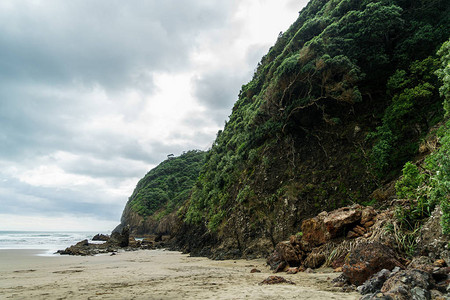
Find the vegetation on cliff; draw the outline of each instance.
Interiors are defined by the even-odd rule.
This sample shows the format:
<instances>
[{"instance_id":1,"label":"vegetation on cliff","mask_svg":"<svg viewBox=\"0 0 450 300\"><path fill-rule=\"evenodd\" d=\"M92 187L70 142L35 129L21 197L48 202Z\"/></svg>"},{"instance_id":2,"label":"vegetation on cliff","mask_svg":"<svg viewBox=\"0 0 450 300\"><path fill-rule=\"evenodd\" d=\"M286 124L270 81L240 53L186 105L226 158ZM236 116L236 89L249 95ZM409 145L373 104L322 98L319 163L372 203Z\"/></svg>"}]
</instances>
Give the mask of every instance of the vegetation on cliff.
<instances>
[{"instance_id":1,"label":"vegetation on cliff","mask_svg":"<svg viewBox=\"0 0 450 300\"><path fill-rule=\"evenodd\" d=\"M171 156L156 167L148 172L138 183L133 193L129 199L128 204L133 211L144 217L152 215L157 211L161 217L172 212L188 199L191 189L197 179L205 157L205 152L194 150L185 153L177 157Z\"/></svg>"},{"instance_id":2,"label":"vegetation on cliff","mask_svg":"<svg viewBox=\"0 0 450 300\"><path fill-rule=\"evenodd\" d=\"M349 203L384 200L369 198L372 192L386 182L398 176L403 164L415 156L420 143L431 127L443 120L442 104L445 92L436 74L440 66L437 50L448 37L450 30L450 3L444 0L423 1L419 0L367 0L363 1L341 0L313 0L300 13L299 17L286 32L280 35L276 43L262 59L251 81L242 88L229 120L214 142L185 210L184 219L189 225L202 226L222 237L233 237L236 248L244 249L250 247L248 241L256 237L267 237L273 244L296 230L301 220L322 210L333 209Z\"/></svg>"},{"instance_id":3,"label":"vegetation on cliff","mask_svg":"<svg viewBox=\"0 0 450 300\"><path fill-rule=\"evenodd\" d=\"M449 231L449 164L450 135L448 127L440 127L435 147L423 147L430 138L429 131L438 127L450 115L449 82L449 49L450 15L450 2L446 0L311 0L287 31L280 34L275 44L258 64L252 80L242 87L229 119L207 153L193 152L167 160L150 172L140 181L126 207L143 217L150 216L155 219L173 211L183 203L178 214L178 242L188 251L213 248L234 249L236 255L257 255L299 230L301 221L324 210L331 210L353 203L385 205L391 196L401 198L410 203L397 211L404 216L405 230L414 231L416 224L428 216L435 205L440 204L444 213L442 224L445 232ZM403 176L397 184L397 192L385 192L384 186L400 177L403 166ZM404 163L428 156L424 163ZM178 173L175 169L189 169L189 173ZM183 161L183 167L177 167L178 160Z\"/></svg>"}]
</instances>

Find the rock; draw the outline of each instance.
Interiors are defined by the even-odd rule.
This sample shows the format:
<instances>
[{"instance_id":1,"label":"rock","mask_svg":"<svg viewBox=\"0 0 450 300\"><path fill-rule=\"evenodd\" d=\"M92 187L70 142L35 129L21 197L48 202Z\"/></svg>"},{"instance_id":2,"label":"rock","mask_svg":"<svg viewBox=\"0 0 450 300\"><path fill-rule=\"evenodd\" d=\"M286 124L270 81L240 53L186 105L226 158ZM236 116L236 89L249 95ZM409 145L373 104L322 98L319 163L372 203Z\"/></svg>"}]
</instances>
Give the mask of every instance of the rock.
<instances>
[{"instance_id":1,"label":"rock","mask_svg":"<svg viewBox=\"0 0 450 300\"><path fill-rule=\"evenodd\" d=\"M383 285L380 292L390 295L396 299L414 299L413 297L420 297L415 299L430 299L430 293L424 292L422 290L427 290L431 287L432 283L432 279L431 275L421 270L413 269L398 272L389 278ZM419 298L423 296L429 298Z\"/></svg>"},{"instance_id":2,"label":"rock","mask_svg":"<svg viewBox=\"0 0 450 300\"><path fill-rule=\"evenodd\" d=\"M278 276L269 276L269 277L263 280L260 284L283 284L281 283L291 284L295 285L295 283L291 281L285 279L285 278Z\"/></svg>"},{"instance_id":3,"label":"rock","mask_svg":"<svg viewBox=\"0 0 450 300\"><path fill-rule=\"evenodd\" d=\"M335 272L342 272L342 267L337 267L339 268L336 268L332 271Z\"/></svg>"},{"instance_id":4,"label":"rock","mask_svg":"<svg viewBox=\"0 0 450 300\"><path fill-rule=\"evenodd\" d=\"M368 228L374 225L374 222L373 221L369 221L369 222L364 223L364 227L367 228Z\"/></svg>"},{"instance_id":5,"label":"rock","mask_svg":"<svg viewBox=\"0 0 450 300\"><path fill-rule=\"evenodd\" d=\"M317 268L321 266L326 260L326 258L324 254L313 250L311 253L309 253L303 263L306 268Z\"/></svg>"},{"instance_id":6,"label":"rock","mask_svg":"<svg viewBox=\"0 0 450 300\"><path fill-rule=\"evenodd\" d=\"M329 234L330 238L335 238L342 235L347 227L350 225L360 221L361 217L361 213L362 207L359 205L355 205L351 207L344 207L331 212L324 218L324 224Z\"/></svg>"},{"instance_id":7,"label":"rock","mask_svg":"<svg viewBox=\"0 0 450 300\"><path fill-rule=\"evenodd\" d=\"M360 286L358 286L357 290L363 295L376 293L380 291L384 283L389 277L391 273L388 269L383 269L377 273L373 275Z\"/></svg>"},{"instance_id":8,"label":"rock","mask_svg":"<svg viewBox=\"0 0 450 300\"><path fill-rule=\"evenodd\" d=\"M390 296L385 295L382 293L375 293L371 294L368 294L361 298L359 299L362 300L392 300L394 299Z\"/></svg>"},{"instance_id":9,"label":"rock","mask_svg":"<svg viewBox=\"0 0 450 300\"><path fill-rule=\"evenodd\" d=\"M298 252L297 251L291 244L290 242L281 242L276 245L275 250L276 251L280 254L281 258L291 267L296 266L300 266L301 264L301 259L302 254Z\"/></svg>"},{"instance_id":10,"label":"rock","mask_svg":"<svg viewBox=\"0 0 450 300\"><path fill-rule=\"evenodd\" d=\"M117 232L113 232L109 240L108 239L108 243L112 245L116 245L120 247L127 247L129 244L129 227L127 226L123 228L121 233Z\"/></svg>"},{"instance_id":11,"label":"rock","mask_svg":"<svg viewBox=\"0 0 450 300\"><path fill-rule=\"evenodd\" d=\"M315 271L313 269L309 268L308 268L303 272L308 273L315 273Z\"/></svg>"},{"instance_id":12,"label":"rock","mask_svg":"<svg viewBox=\"0 0 450 300\"><path fill-rule=\"evenodd\" d=\"M101 234L97 234L91 239L94 241L107 241L109 240L109 236L107 235Z\"/></svg>"},{"instance_id":13,"label":"rock","mask_svg":"<svg viewBox=\"0 0 450 300\"><path fill-rule=\"evenodd\" d=\"M362 242L354 248L346 258L343 268L343 273L351 283L358 286L364 283L369 277L383 269L391 270L396 266L404 268L400 262L392 249L385 245L377 242Z\"/></svg>"},{"instance_id":14,"label":"rock","mask_svg":"<svg viewBox=\"0 0 450 300\"><path fill-rule=\"evenodd\" d=\"M419 287L414 287L410 292L413 300L427 300L431 299L431 295L430 291L423 289Z\"/></svg>"},{"instance_id":15,"label":"rock","mask_svg":"<svg viewBox=\"0 0 450 300\"><path fill-rule=\"evenodd\" d=\"M359 234L353 231L349 231L347 235L348 240L349 239L352 239L360 236Z\"/></svg>"},{"instance_id":16,"label":"rock","mask_svg":"<svg viewBox=\"0 0 450 300\"><path fill-rule=\"evenodd\" d=\"M446 260L441 259L436 260L433 264L433 266L440 267L440 268L448 266L447 265L445 261Z\"/></svg>"},{"instance_id":17,"label":"rock","mask_svg":"<svg viewBox=\"0 0 450 300\"><path fill-rule=\"evenodd\" d=\"M373 221L371 225L366 226L366 224L367 224L372 221L372 220L377 214L374 208L370 206L368 206L363 209L361 213L361 219L360 223L367 227L369 227L373 225Z\"/></svg>"},{"instance_id":18,"label":"rock","mask_svg":"<svg viewBox=\"0 0 450 300\"><path fill-rule=\"evenodd\" d=\"M362 227L358 225L354 227L353 230L355 232L362 236L362 234L363 236L366 232L365 228Z\"/></svg>"},{"instance_id":19,"label":"rock","mask_svg":"<svg viewBox=\"0 0 450 300\"><path fill-rule=\"evenodd\" d=\"M283 270L286 266L286 263L279 252L275 250L274 250L272 254L268 257L266 261L270 268L270 269L276 271L274 272L279 272Z\"/></svg>"},{"instance_id":20,"label":"rock","mask_svg":"<svg viewBox=\"0 0 450 300\"><path fill-rule=\"evenodd\" d=\"M261 273L261 271L255 268L254 268L249 272L252 273Z\"/></svg>"},{"instance_id":21,"label":"rock","mask_svg":"<svg viewBox=\"0 0 450 300\"><path fill-rule=\"evenodd\" d=\"M290 274L297 274L299 269L296 267L292 267L294 268L288 268L287 272L285 273Z\"/></svg>"},{"instance_id":22,"label":"rock","mask_svg":"<svg viewBox=\"0 0 450 300\"><path fill-rule=\"evenodd\" d=\"M332 280L333 286L336 287L341 287L349 283L348 278L343 274L340 275Z\"/></svg>"},{"instance_id":23,"label":"rock","mask_svg":"<svg viewBox=\"0 0 450 300\"><path fill-rule=\"evenodd\" d=\"M312 246L318 246L323 244L327 242L330 238L330 236L325 226L324 222L325 216L328 214L325 212L323 212L317 216L303 221L301 226L302 234L303 232L302 241L306 242Z\"/></svg>"},{"instance_id":24,"label":"rock","mask_svg":"<svg viewBox=\"0 0 450 300\"><path fill-rule=\"evenodd\" d=\"M289 241L285 241L277 244L273 252L267 259L267 263L270 267L271 270L275 270L275 272L279 272L284 271L288 267L297 267L301 265L302 259L301 261L303 255L301 250L294 247Z\"/></svg>"}]
</instances>

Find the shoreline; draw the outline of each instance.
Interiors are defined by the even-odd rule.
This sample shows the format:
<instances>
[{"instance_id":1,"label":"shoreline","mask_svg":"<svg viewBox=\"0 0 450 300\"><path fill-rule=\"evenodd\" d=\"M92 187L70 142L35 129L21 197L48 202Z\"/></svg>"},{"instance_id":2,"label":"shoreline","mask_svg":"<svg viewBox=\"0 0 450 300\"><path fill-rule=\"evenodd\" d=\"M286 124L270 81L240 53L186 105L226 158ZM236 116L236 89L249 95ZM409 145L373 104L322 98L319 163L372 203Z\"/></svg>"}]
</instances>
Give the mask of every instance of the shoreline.
<instances>
[{"instance_id":1,"label":"shoreline","mask_svg":"<svg viewBox=\"0 0 450 300\"><path fill-rule=\"evenodd\" d=\"M64 299L78 298L85 299L230 299L306 299L357 299L361 296L357 293L344 293L330 287L331 280L340 274L325 269L313 274L300 273L293 275L282 275L287 279L293 281L297 285L258 285L261 281L274 274L269 270L263 259L214 261L206 258L190 256L179 252L163 250L142 250L126 252L120 252L115 255L83 256L37 256L32 254L41 251L36 249L11 250L1 249L0 257L0 298L23 299L53 299L57 298ZM252 268L257 268L262 273L249 273Z\"/></svg>"}]
</instances>

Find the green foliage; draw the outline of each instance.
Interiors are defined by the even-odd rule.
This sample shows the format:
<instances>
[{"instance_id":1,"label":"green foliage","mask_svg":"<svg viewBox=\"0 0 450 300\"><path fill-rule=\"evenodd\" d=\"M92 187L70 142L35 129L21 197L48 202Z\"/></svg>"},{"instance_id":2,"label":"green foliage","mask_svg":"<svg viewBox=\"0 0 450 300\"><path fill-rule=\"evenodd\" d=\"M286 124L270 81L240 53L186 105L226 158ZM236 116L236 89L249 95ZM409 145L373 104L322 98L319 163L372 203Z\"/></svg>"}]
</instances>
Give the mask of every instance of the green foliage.
<instances>
[{"instance_id":1,"label":"green foliage","mask_svg":"<svg viewBox=\"0 0 450 300\"><path fill-rule=\"evenodd\" d=\"M445 97L444 106L445 111L448 118L450 115L450 39L444 43L438 52L438 54L440 57L441 67L436 73L440 79L443 83L439 90L441 95L441 96Z\"/></svg>"},{"instance_id":2,"label":"green foliage","mask_svg":"<svg viewBox=\"0 0 450 300\"><path fill-rule=\"evenodd\" d=\"M371 159L379 175L386 175L388 172L402 164L416 152L418 147L418 141L427 131L432 119L436 117L436 115L441 116L439 108L442 100L436 92L437 88L437 79L434 74L438 66L438 60L432 57L429 57L421 61L415 61L410 64L408 71L402 70L396 70L394 74L390 77L387 83L387 89L388 95L392 96L392 102L385 110L381 126L377 127L376 131L368 137L375 138L376 142L373 147L371 153Z\"/></svg>"},{"instance_id":3,"label":"green foliage","mask_svg":"<svg viewBox=\"0 0 450 300\"><path fill-rule=\"evenodd\" d=\"M275 44L259 63L252 80L242 87L229 119L217 135L187 204L184 217L187 223L204 223L212 231L224 228L228 216L238 207L248 211L249 218L262 215L261 219L268 220L276 207L282 205L283 197L274 194L290 183L277 177L280 173L296 175L306 171L305 177L311 176L311 170L300 169L299 162L295 161L296 141L307 143L313 140L321 142L319 129L340 135L340 129L345 130L349 120L364 120L366 127L373 129L371 159L379 175L397 170L416 153L418 143L430 126L441 119L440 111L442 99L439 95L436 72L439 67L434 54L438 46L447 39L450 26L448 15L449 0L432 0L432 5L426 1L388 0L335 0L329 1L313 0L301 11L298 18L285 33L280 34ZM352 194L344 185L336 184L336 191L311 191L307 194L318 199L310 206L324 207L326 201L338 194L342 196ZM311 157L325 148L320 145L311 147ZM373 113L381 122L376 130L371 122ZM336 179L335 175L323 179L325 185ZM343 199L335 199L336 204Z\"/></svg>"},{"instance_id":4,"label":"green foliage","mask_svg":"<svg viewBox=\"0 0 450 300\"><path fill-rule=\"evenodd\" d=\"M177 157L172 156L147 173L144 178L140 180L129 200L129 205L132 210L143 216L150 216L158 212L156 217L160 218L164 215L176 210L182 203L188 199L191 190L198 176L200 170L203 164L206 153L205 152L193 150L185 153Z\"/></svg>"}]
</instances>

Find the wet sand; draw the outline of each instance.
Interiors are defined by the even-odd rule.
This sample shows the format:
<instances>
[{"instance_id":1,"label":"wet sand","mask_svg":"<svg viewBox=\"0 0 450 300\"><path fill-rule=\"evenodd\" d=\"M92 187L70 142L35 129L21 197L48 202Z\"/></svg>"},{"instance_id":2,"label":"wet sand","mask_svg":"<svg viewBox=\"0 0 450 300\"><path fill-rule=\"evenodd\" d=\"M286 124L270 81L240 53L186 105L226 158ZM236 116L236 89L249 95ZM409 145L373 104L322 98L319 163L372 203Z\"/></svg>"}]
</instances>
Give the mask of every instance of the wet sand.
<instances>
[{"instance_id":1,"label":"wet sand","mask_svg":"<svg viewBox=\"0 0 450 300\"><path fill-rule=\"evenodd\" d=\"M105 255L90 257L58 256L39 256L40 250L0 250L0 299L278 299L357 299L361 296L356 293L343 293L330 287L330 280L340 274L329 272L332 270L321 270L314 274L299 273L294 275L277 274L296 283L296 285L281 284L277 285L258 285L263 280L273 274L266 266L264 260L238 260L214 261L204 258L191 257L177 252L158 250L145 250L119 253L113 256ZM249 273L252 268L257 268L262 273Z\"/></svg>"}]
</instances>

